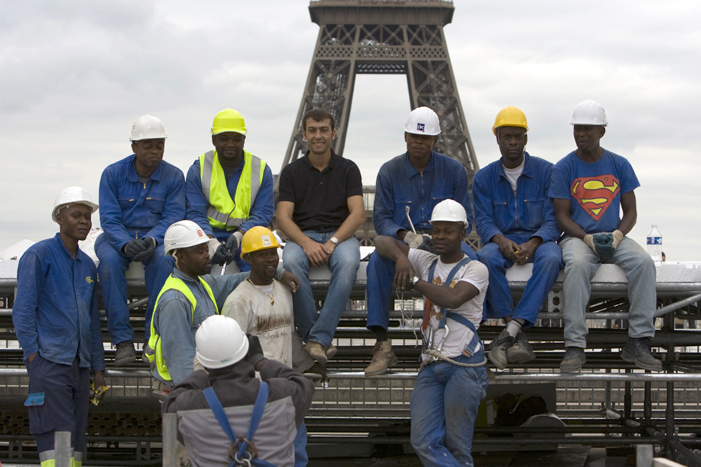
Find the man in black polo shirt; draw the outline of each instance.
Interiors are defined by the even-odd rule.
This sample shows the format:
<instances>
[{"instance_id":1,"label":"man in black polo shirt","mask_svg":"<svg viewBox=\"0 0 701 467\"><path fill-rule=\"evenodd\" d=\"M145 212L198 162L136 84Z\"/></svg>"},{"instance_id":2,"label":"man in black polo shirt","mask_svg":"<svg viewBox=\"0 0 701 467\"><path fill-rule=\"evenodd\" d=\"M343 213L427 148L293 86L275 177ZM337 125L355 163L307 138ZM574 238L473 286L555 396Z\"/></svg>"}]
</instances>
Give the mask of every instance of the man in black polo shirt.
<instances>
[{"instance_id":1,"label":"man in black polo shirt","mask_svg":"<svg viewBox=\"0 0 701 467\"><path fill-rule=\"evenodd\" d=\"M297 276L301 283L293 297L295 321L301 336L307 343L305 348L314 359L323 364L337 352L331 343L342 312L345 308L355 280L360 258L359 242L353 235L363 222L365 217L361 176L355 163L336 154L329 148L335 135L334 117L329 113L319 108L308 112L303 119L303 136L308 142L310 148L306 155L285 167L281 173L279 186L278 227L288 238L283 253L284 268ZM309 280L309 269L328 264L332 273L330 286L322 309L318 315Z\"/></svg>"}]
</instances>

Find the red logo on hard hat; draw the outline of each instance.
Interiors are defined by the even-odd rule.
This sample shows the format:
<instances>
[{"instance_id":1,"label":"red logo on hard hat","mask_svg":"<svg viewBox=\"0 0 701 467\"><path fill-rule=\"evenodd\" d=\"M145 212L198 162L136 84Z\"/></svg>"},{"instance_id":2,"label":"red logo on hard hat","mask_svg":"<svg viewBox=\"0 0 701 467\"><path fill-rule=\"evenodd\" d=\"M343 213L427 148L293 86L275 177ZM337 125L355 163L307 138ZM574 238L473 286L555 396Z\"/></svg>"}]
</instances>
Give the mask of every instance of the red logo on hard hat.
<instances>
[{"instance_id":1,"label":"red logo on hard hat","mask_svg":"<svg viewBox=\"0 0 701 467\"><path fill-rule=\"evenodd\" d=\"M199 229L198 228L197 233L199 237L203 237L204 235L203 231Z\"/></svg>"},{"instance_id":2,"label":"red logo on hard hat","mask_svg":"<svg viewBox=\"0 0 701 467\"><path fill-rule=\"evenodd\" d=\"M618 179L612 175L604 175L595 177L584 177L575 179L571 187L572 196L578 201L580 206L592 217L597 221L602 217L620 190L620 184Z\"/></svg>"}]
</instances>

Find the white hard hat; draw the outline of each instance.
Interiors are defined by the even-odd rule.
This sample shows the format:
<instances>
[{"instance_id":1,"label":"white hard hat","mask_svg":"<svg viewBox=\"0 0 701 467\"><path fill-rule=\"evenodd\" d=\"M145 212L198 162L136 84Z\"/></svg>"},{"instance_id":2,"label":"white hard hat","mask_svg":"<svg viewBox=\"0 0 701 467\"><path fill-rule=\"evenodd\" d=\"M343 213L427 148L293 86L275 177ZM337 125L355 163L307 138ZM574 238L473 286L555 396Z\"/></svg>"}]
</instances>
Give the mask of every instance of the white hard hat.
<instances>
[{"instance_id":1,"label":"white hard hat","mask_svg":"<svg viewBox=\"0 0 701 467\"><path fill-rule=\"evenodd\" d=\"M144 115L135 121L132 126L130 140L132 142L149 139L163 139L167 138L163 124L160 119L149 115Z\"/></svg>"},{"instance_id":2,"label":"white hard hat","mask_svg":"<svg viewBox=\"0 0 701 467\"><path fill-rule=\"evenodd\" d=\"M606 126L608 122L607 121L605 112L603 106L597 102L591 99L588 99L578 104L573 113L570 125L595 125Z\"/></svg>"},{"instance_id":3,"label":"white hard hat","mask_svg":"<svg viewBox=\"0 0 701 467\"><path fill-rule=\"evenodd\" d=\"M194 222L189 220L182 220L171 225L167 230L164 236L164 249L166 254L173 250L185 248L205 243L208 243L209 239L202 229Z\"/></svg>"},{"instance_id":4,"label":"white hard hat","mask_svg":"<svg viewBox=\"0 0 701 467\"><path fill-rule=\"evenodd\" d=\"M441 130L438 116L433 110L427 107L420 107L413 110L410 114L404 126L404 131L408 133L414 134L435 136L441 133Z\"/></svg>"},{"instance_id":5,"label":"white hard hat","mask_svg":"<svg viewBox=\"0 0 701 467\"><path fill-rule=\"evenodd\" d=\"M54 208L52 212L52 220L57 223L57 215L60 210L73 204L83 204L91 208L93 213L100 207L92 202L90 194L83 188L77 186L73 186L64 189L56 198L54 204Z\"/></svg>"},{"instance_id":6,"label":"white hard hat","mask_svg":"<svg viewBox=\"0 0 701 467\"><path fill-rule=\"evenodd\" d=\"M432 212L431 220L428 222L433 223L437 221L458 222L463 224L466 227L468 223L465 209L461 204L451 199L446 199L435 206Z\"/></svg>"},{"instance_id":7,"label":"white hard hat","mask_svg":"<svg viewBox=\"0 0 701 467\"><path fill-rule=\"evenodd\" d=\"M237 322L233 319L220 315L212 315L203 321L195 334L197 359L207 368L214 369L230 366L242 360L247 354L249 347L248 339Z\"/></svg>"}]
</instances>

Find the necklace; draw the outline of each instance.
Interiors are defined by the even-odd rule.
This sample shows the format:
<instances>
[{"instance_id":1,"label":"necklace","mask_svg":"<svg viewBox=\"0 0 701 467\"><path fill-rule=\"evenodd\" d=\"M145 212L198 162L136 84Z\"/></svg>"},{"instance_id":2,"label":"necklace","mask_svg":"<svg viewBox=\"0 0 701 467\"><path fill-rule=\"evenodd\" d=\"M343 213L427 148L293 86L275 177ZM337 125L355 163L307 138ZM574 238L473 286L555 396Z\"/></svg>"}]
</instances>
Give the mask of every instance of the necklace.
<instances>
[{"instance_id":1,"label":"necklace","mask_svg":"<svg viewBox=\"0 0 701 467\"><path fill-rule=\"evenodd\" d=\"M274 297L273 299L274 291L274 281L272 282L273 288L273 294L269 294L265 292L258 286L251 281L250 278L247 278L247 281L251 284L258 290L263 293L270 298L270 304L273 305L274 305Z\"/></svg>"}]
</instances>

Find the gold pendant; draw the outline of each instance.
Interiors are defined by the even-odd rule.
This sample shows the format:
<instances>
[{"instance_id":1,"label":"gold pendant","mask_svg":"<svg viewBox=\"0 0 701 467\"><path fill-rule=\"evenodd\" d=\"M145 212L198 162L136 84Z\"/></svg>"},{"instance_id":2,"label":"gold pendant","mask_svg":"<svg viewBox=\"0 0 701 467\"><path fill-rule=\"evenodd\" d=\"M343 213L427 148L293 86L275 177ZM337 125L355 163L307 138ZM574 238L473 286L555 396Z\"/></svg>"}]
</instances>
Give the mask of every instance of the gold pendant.
<instances>
[{"instance_id":1,"label":"gold pendant","mask_svg":"<svg viewBox=\"0 0 701 467\"><path fill-rule=\"evenodd\" d=\"M274 300L275 299L271 298L270 303L272 305L274 305Z\"/></svg>"}]
</instances>

